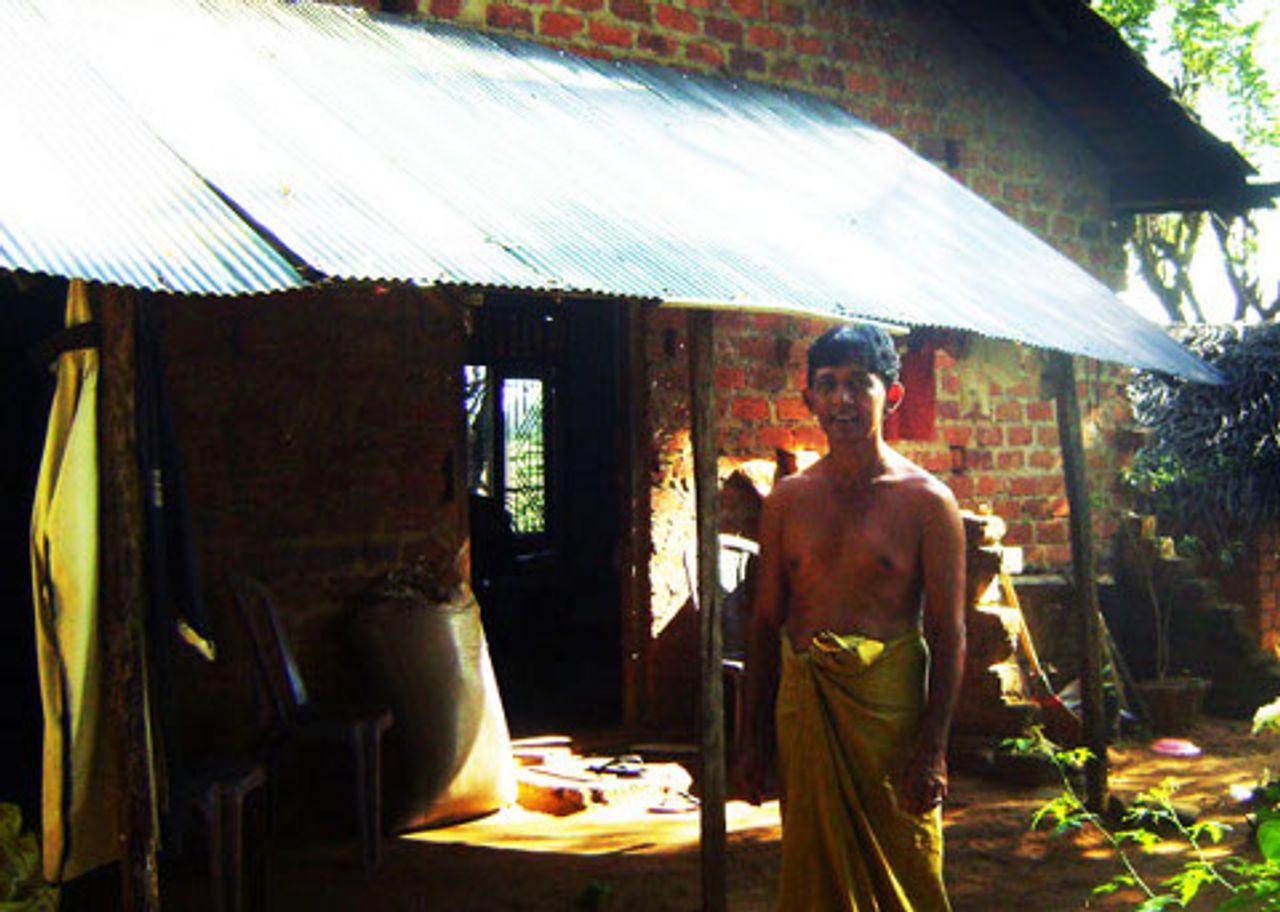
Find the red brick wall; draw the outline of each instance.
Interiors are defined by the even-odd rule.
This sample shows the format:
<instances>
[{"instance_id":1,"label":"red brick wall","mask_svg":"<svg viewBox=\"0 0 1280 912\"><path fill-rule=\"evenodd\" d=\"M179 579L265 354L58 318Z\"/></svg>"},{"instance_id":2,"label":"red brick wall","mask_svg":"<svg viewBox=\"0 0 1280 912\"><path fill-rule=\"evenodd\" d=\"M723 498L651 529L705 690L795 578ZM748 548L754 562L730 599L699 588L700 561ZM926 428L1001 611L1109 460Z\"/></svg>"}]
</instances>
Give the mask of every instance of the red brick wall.
<instances>
[{"instance_id":1,"label":"red brick wall","mask_svg":"<svg viewBox=\"0 0 1280 912\"><path fill-rule=\"evenodd\" d=\"M261 576L275 589L310 688L346 696L358 688L342 627L353 599L373 578L393 566L421 560L446 577L466 536L461 388L463 327L454 310L422 291L362 288L327 289L246 299L166 299L162 309L174 418L184 457L193 522L219 645L231 662L191 671L206 684L218 675L226 687L247 682L246 645L227 598L226 572L233 569Z\"/></svg>"},{"instance_id":2,"label":"red brick wall","mask_svg":"<svg viewBox=\"0 0 1280 912\"><path fill-rule=\"evenodd\" d=\"M949 485L964 509L988 506L1009 524L1004 543L1023 547L1028 571L1064 570L1070 565L1068 515L1054 402L1041 385L1041 354L1022 346L948 334L933 355L936 393L936 426L932 440L893 441L895 447ZM651 652L648 699L654 722L667 726L692 725L696 674L696 623L692 623L686 559L694 546L692 462L688 431L687 356L684 313L673 310L650 311L647 355L654 448L652 470L651 636L657 645ZM788 449L812 460L825 451L825 439L801 401L808 343L831 323L768 315L716 314L716 408L719 431L721 480L741 465L755 463L753 477L771 478L776 449ZM1078 359L1077 374L1098 556L1105 563L1123 504L1119 497L1120 472L1130 455L1117 432L1132 424L1123 391L1126 369Z\"/></svg>"},{"instance_id":3,"label":"red brick wall","mask_svg":"<svg viewBox=\"0 0 1280 912\"><path fill-rule=\"evenodd\" d=\"M1250 614L1250 620L1254 623L1259 634L1259 642L1262 648L1280 656L1280 529L1271 528L1261 531L1256 535L1252 550L1245 562L1245 570L1250 583L1245 601Z\"/></svg>"}]
</instances>

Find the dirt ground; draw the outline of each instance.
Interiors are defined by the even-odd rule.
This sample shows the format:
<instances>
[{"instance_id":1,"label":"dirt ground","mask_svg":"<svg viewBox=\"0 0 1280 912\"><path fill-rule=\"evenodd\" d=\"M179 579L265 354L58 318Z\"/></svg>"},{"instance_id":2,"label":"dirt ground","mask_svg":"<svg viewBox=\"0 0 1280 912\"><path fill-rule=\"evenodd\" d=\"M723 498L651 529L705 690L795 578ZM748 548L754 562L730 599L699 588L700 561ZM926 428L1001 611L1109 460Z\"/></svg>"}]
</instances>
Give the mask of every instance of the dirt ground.
<instances>
[{"instance_id":1,"label":"dirt ground","mask_svg":"<svg viewBox=\"0 0 1280 912\"><path fill-rule=\"evenodd\" d=\"M371 875L359 870L350 841L300 848L277 844L270 849L266 908L274 910L340 910L424 912L431 910L595 910L651 912L699 909L700 860L697 813L610 812L606 807L556 819L516 808L466 825L388 840L383 865ZM1047 786L1016 786L958 771L946 812L947 878L956 911L1132 909L1141 897L1135 892L1090 902L1090 888L1118 871L1117 863L1096 835L1058 836L1028 830L1032 813L1060 789ZM1204 754L1191 760L1155 755L1146 743L1126 743L1112 749L1111 791L1122 798L1171 777L1179 781L1178 801L1236 827L1223 844L1230 850L1248 845L1248 827L1229 795L1229 786L1257 784L1269 770L1280 770L1280 735L1249 736L1246 724L1205 720L1192 737ZM776 885L779 833L776 804L757 809L734 801L729 807L728 907L735 912L771 909ZM197 910L206 907L204 872L200 866L173 864L165 871L166 908ZM1158 876L1177 867L1185 857L1166 845L1154 856L1140 856L1139 867Z\"/></svg>"}]
</instances>

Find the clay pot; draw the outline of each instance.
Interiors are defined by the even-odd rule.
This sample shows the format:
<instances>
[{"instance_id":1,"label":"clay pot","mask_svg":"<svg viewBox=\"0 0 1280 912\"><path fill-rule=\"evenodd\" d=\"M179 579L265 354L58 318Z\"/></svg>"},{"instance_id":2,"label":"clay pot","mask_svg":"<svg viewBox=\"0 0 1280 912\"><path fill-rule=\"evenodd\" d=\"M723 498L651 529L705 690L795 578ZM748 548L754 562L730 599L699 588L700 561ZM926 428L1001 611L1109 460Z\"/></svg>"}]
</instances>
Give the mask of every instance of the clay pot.
<instances>
[{"instance_id":1,"label":"clay pot","mask_svg":"<svg viewBox=\"0 0 1280 912\"><path fill-rule=\"evenodd\" d=\"M1211 684L1208 679L1196 677L1172 677L1164 679L1141 681L1135 684L1136 691L1147 709L1153 735L1185 735L1192 731L1197 721L1204 698Z\"/></svg>"}]
</instances>

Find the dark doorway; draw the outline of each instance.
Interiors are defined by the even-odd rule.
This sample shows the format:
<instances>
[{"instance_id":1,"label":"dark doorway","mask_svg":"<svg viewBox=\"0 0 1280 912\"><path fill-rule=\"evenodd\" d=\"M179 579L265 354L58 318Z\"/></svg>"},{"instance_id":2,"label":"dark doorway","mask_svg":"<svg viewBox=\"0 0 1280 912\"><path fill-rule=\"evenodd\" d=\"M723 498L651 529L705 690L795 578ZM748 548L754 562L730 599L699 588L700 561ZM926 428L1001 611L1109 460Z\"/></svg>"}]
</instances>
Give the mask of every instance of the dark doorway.
<instances>
[{"instance_id":1,"label":"dark doorway","mask_svg":"<svg viewBox=\"0 0 1280 912\"><path fill-rule=\"evenodd\" d=\"M468 484L471 495L473 577L511 730L521 735L559 727L614 724L621 717L620 583L617 568L621 499L619 341L622 309L598 299L555 302L529 298L490 297L476 314L467 365Z\"/></svg>"},{"instance_id":2,"label":"dark doorway","mask_svg":"<svg viewBox=\"0 0 1280 912\"><path fill-rule=\"evenodd\" d=\"M4 443L0 465L0 490L3 494L0 529L0 657L0 741L8 753L6 791L0 800L15 802L22 808L25 828L38 829L42 731L28 539L34 493L55 378L48 365L37 364L32 357L33 349L61 327L67 288L65 281L0 271L0 422Z\"/></svg>"}]
</instances>

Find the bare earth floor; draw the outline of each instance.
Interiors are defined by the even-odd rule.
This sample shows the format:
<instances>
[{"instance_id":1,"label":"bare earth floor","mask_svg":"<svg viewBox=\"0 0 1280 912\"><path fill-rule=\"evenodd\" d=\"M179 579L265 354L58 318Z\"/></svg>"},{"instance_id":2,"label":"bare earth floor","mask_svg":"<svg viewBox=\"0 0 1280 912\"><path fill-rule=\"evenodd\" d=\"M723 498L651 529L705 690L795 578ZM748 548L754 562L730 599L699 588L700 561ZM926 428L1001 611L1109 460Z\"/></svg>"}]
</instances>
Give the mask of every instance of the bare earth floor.
<instances>
[{"instance_id":1,"label":"bare earth floor","mask_svg":"<svg viewBox=\"0 0 1280 912\"><path fill-rule=\"evenodd\" d=\"M384 864L367 875L354 863L353 845L337 842L302 849L278 843L271 848L266 907L272 910L427 912L435 910L597 910L651 912L699 909L700 881L697 813L620 812L601 807L560 819L516 809L465 825L387 840ZM1097 835L1057 836L1029 830L1029 817L1059 788L1014 786L957 772L946 813L947 877L956 912L1018 910L1131 909L1141 897L1135 892L1089 902L1091 887L1119 870ZM1244 723L1203 721L1193 737L1205 752L1192 760L1155 755L1144 742L1112 748L1112 791L1123 798L1169 777L1179 780L1178 801L1200 808L1202 816L1237 825L1224 844L1233 850L1248 844L1248 829L1227 793L1230 785L1254 785L1270 770L1280 770L1280 735L1250 736ZM776 803L758 809L733 801L728 810L730 829L728 864L729 908L735 912L771 909L775 889L779 833ZM204 870L196 864L172 862L164 872L165 908L198 910L206 907ZM1141 859L1143 868L1159 875L1177 867L1184 856L1167 853Z\"/></svg>"}]
</instances>

